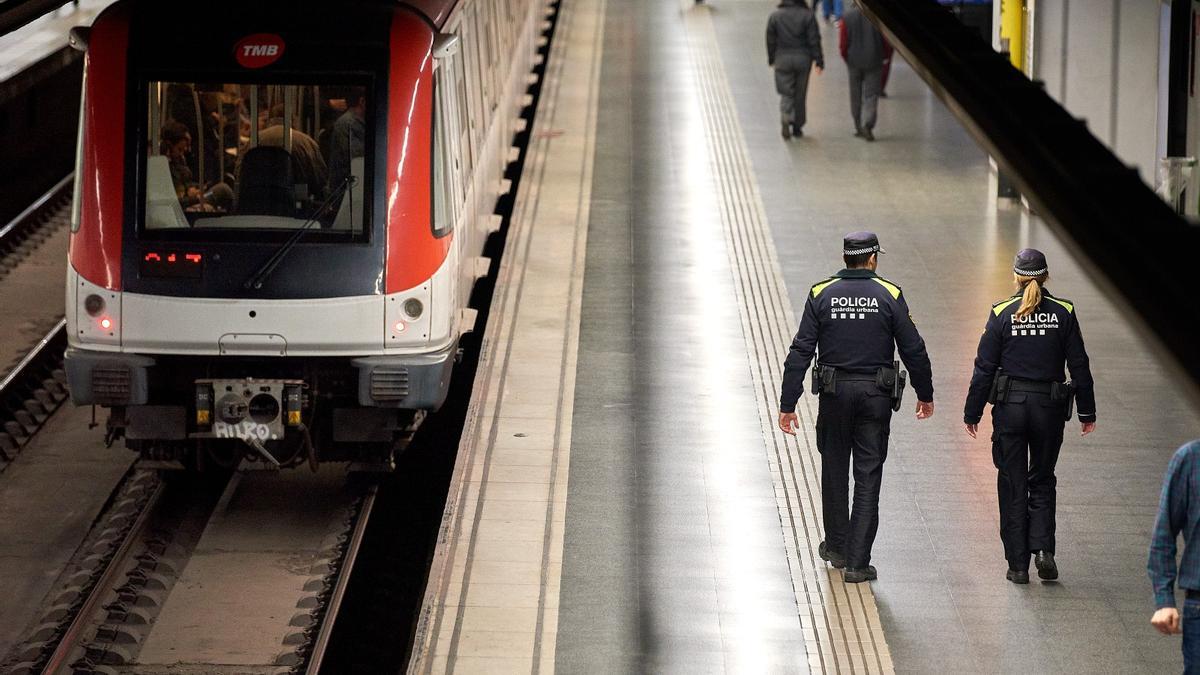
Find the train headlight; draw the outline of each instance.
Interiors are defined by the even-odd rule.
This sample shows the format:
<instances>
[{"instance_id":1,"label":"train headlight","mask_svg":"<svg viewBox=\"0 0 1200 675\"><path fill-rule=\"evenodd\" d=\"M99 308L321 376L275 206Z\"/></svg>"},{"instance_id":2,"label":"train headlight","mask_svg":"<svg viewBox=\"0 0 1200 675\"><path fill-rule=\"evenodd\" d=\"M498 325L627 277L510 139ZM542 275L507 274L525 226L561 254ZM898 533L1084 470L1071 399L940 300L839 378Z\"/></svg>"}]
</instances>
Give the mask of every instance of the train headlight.
<instances>
[{"instance_id":1,"label":"train headlight","mask_svg":"<svg viewBox=\"0 0 1200 675\"><path fill-rule=\"evenodd\" d=\"M89 294L84 301L84 309L90 316L95 317L99 316L104 311L106 304L104 300L100 295L94 294Z\"/></svg>"},{"instance_id":2,"label":"train headlight","mask_svg":"<svg viewBox=\"0 0 1200 675\"><path fill-rule=\"evenodd\" d=\"M421 317L424 307L420 300L414 298L410 298L403 303L403 310L405 315L410 319L415 321Z\"/></svg>"}]
</instances>

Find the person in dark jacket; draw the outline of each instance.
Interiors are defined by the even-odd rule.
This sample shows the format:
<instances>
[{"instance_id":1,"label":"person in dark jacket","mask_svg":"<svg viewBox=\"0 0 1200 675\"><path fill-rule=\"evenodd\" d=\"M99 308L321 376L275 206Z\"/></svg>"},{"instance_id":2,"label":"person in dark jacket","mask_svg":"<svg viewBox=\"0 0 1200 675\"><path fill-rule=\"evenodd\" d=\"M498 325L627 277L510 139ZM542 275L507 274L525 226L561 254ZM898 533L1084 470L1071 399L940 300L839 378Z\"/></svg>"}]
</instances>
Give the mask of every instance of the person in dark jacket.
<instances>
[{"instance_id":1,"label":"person in dark jacket","mask_svg":"<svg viewBox=\"0 0 1200 675\"><path fill-rule=\"evenodd\" d=\"M1013 265L1014 280L1020 290L1016 294L992 305L979 345L964 410L965 432L975 439L986 402L992 402L992 459L998 471L997 484L1001 537L1008 564L1007 580L1021 585L1029 582L1030 553L1036 554L1034 562L1042 580L1057 580L1059 573L1055 560L1056 466L1071 405L1070 388L1065 386L1064 367L1071 372L1082 435L1091 433L1097 424L1094 385L1075 306L1071 301L1051 295L1044 287L1049 275L1045 254L1032 248L1019 251Z\"/></svg>"},{"instance_id":2,"label":"person in dark jacket","mask_svg":"<svg viewBox=\"0 0 1200 675\"><path fill-rule=\"evenodd\" d=\"M840 52L848 67L851 111L855 127L855 135L869 141L874 141L873 129L876 123L878 99L881 91L884 63L890 61L892 49L879 30L863 12L856 1L845 11L840 26Z\"/></svg>"},{"instance_id":3,"label":"person in dark jacket","mask_svg":"<svg viewBox=\"0 0 1200 675\"><path fill-rule=\"evenodd\" d=\"M804 390L804 375L815 355L820 386L815 442L821 457L821 483L825 540L819 545L818 554L836 568L846 568L842 579L851 584L877 579L876 568L869 563L878 525L878 502L893 410L900 407L891 383L898 377L893 356L897 350L910 372L918 400L916 418L927 419L934 413L932 371L925 345L912 319L901 288L876 274L878 255L884 252L875 233L855 231L843 239L844 270L813 286L807 297L800 325L784 364L778 425L783 432L794 435L800 421L794 407ZM848 514L850 465L854 465L854 505Z\"/></svg>"},{"instance_id":4,"label":"person in dark jacket","mask_svg":"<svg viewBox=\"0 0 1200 675\"><path fill-rule=\"evenodd\" d=\"M824 69L824 62L819 29L815 15L803 0L781 0L779 6L769 17L766 32L766 43L769 65L775 68L775 85L781 99L781 134L786 141L793 136L800 137L806 120L806 94L811 69L815 65L818 74Z\"/></svg>"}]
</instances>

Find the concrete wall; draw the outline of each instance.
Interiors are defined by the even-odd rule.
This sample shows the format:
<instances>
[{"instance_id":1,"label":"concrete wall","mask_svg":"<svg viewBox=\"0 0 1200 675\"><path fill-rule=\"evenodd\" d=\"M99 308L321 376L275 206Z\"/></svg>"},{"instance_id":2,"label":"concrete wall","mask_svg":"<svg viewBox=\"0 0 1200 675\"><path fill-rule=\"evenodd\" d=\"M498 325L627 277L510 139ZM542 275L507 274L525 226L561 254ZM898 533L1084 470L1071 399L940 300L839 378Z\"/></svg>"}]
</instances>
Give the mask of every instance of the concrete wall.
<instances>
[{"instance_id":1,"label":"concrete wall","mask_svg":"<svg viewBox=\"0 0 1200 675\"><path fill-rule=\"evenodd\" d=\"M1109 145L1124 162L1138 167L1144 180L1153 186L1159 146L1159 77L1160 23L1163 4L1158 0L1027 0L1033 27L1032 78L1045 81L1047 92L1077 117L1085 118L1092 133Z\"/></svg>"}]
</instances>

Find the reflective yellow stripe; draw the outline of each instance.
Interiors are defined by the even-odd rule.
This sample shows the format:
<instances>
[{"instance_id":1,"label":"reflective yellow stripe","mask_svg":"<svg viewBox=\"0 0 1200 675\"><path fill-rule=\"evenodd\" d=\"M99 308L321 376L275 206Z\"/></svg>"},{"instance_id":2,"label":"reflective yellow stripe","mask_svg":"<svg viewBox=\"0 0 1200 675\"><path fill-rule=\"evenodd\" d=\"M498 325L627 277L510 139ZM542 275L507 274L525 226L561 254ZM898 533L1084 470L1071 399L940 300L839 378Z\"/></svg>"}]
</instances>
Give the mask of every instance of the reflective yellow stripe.
<instances>
[{"instance_id":1,"label":"reflective yellow stripe","mask_svg":"<svg viewBox=\"0 0 1200 675\"><path fill-rule=\"evenodd\" d=\"M1003 310L1012 304L1022 299L1020 297L1016 297L1003 302L999 303L993 307L993 311L996 316L999 316Z\"/></svg>"},{"instance_id":2,"label":"reflective yellow stripe","mask_svg":"<svg viewBox=\"0 0 1200 675\"><path fill-rule=\"evenodd\" d=\"M876 278L873 279L886 289L891 295L893 299L897 299L901 293L901 289L893 284L881 278Z\"/></svg>"},{"instance_id":3,"label":"reflective yellow stripe","mask_svg":"<svg viewBox=\"0 0 1200 675\"><path fill-rule=\"evenodd\" d=\"M835 278L819 284L814 285L812 289L812 297L817 297L824 289L840 280L841 279Z\"/></svg>"},{"instance_id":4,"label":"reflective yellow stripe","mask_svg":"<svg viewBox=\"0 0 1200 675\"><path fill-rule=\"evenodd\" d=\"M1069 313L1073 312L1073 304L1069 302L1048 296L1044 296L1049 300L1053 301L1063 306Z\"/></svg>"}]
</instances>

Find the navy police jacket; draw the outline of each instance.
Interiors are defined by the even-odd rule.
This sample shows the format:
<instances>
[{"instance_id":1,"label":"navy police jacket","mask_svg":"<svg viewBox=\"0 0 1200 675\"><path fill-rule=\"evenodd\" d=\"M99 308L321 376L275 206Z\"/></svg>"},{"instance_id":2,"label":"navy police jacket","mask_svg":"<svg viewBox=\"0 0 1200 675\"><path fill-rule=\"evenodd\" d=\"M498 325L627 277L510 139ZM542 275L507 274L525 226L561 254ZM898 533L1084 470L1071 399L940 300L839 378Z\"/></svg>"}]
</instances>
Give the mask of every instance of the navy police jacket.
<instances>
[{"instance_id":1,"label":"navy police jacket","mask_svg":"<svg viewBox=\"0 0 1200 675\"><path fill-rule=\"evenodd\" d=\"M807 298L799 328L785 361L780 406L781 412L793 412L799 397L804 392L804 377L814 356L820 365L852 373L875 374L879 368L893 366L896 347L909 371L912 384L920 400L933 401L933 390L931 368L925 345L914 324L900 287L866 269L844 269L832 277L813 286Z\"/></svg>"},{"instance_id":2,"label":"navy police jacket","mask_svg":"<svg viewBox=\"0 0 1200 675\"><path fill-rule=\"evenodd\" d=\"M964 423L977 424L981 418L997 367L1010 377L1039 382L1065 382L1064 363L1077 387L1076 397L1079 419L1083 422L1096 421L1094 386L1074 304L1068 300L1057 298L1043 290L1043 300L1028 317L1019 320L1015 315L1023 299L1020 294L995 303L990 312L979 345L964 411Z\"/></svg>"}]
</instances>

